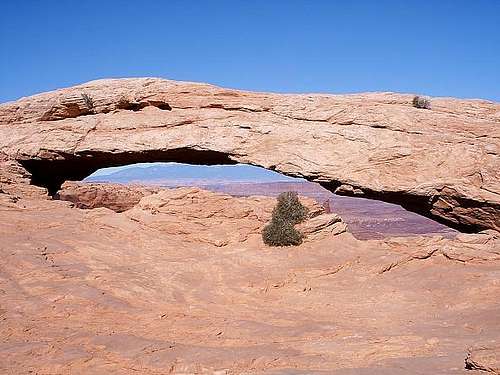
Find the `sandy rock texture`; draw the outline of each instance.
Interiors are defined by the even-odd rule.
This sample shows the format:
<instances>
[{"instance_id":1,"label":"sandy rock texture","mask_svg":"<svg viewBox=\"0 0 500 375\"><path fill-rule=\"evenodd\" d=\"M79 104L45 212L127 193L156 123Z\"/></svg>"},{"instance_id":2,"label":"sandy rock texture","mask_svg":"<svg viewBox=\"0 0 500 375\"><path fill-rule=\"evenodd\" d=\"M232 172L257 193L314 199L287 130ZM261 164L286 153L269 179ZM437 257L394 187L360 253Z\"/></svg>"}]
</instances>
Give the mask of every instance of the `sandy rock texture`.
<instances>
[{"instance_id":1,"label":"sandy rock texture","mask_svg":"<svg viewBox=\"0 0 500 375\"><path fill-rule=\"evenodd\" d=\"M260 231L269 219L276 200L268 197L235 198L194 188L167 189L142 197L134 207L119 214L108 208L80 209L70 202L19 197L16 201L0 200L0 373L14 374L358 374L468 374L481 368L496 374L500 331L500 282L500 239L495 231L457 236L454 240L437 237L394 238L383 241L359 241L347 232L333 232L326 223L340 223L331 215L320 211L307 221L316 229L314 238L292 248L269 248L262 243Z\"/></svg>"},{"instance_id":2,"label":"sandy rock texture","mask_svg":"<svg viewBox=\"0 0 500 375\"><path fill-rule=\"evenodd\" d=\"M97 81L0 105L0 374L298 374L499 374L500 332L499 136L500 104L485 101L432 98L430 111L411 107L412 95L387 93L348 95L285 95L243 92L207 85L148 78ZM268 197L237 198L196 188L167 189L66 182L81 179L98 168L143 161L173 161L209 164L250 163L321 183L333 192L394 202L472 233L453 236L401 237L362 241L353 237L339 215L324 212L312 199L303 202L311 208L310 218L299 226L309 236L299 247L275 248L264 246L260 233L270 218L275 199ZM54 201L47 192L65 200Z\"/></svg>"},{"instance_id":3,"label":"sandy rock texture","mask_svg":"<svg viewBox=\"0 0 500 375\"><path fill-rule=\"evenodd\" d=\"M3 199L13 200L14 201L20 199L20 197L27 197L43 199L47 199L47 193L46 189L39 187L30 184L32 176L20 163L12 159L7 155L0 152L0 196Z\"/></svg>"},{"instance_id":4,"label":"sandy rock texture","mask_svg":"<svg viewBox=\"0 0 500 375\"><path fill-rule=\"evenodd\" d=\"M477 370L488 373L500 374L500 347L476 347L470 349L466 359L466 368L472 370Z\"/></svg>"},{"instance_id":5,"label":"sandy rock texture","mask_svg":"<svg viewBox=\"0 0 500 375\"><path fill-rule=\"evenodd\" d=\"M85 209L105 207L117 212L122 212L132 208L145 196L156 193L161 189L153 186L131 186L120 184L80 183L82 182L68 181L61 186L54 198L74 203L76 207Z\"/></svg>"},{"instance_id":6,"label":"sandy rock texture","mask_svg":"<svg viewBox=\"0 0 500 375\"><path fill-rule=\"evenodd\" d=\"M205 190L214 191L235 196L251 196L256 195L277 197L282 191L294 191L303 196L311 197L323 206L327 212L333 212L341 216L342 220L349 226L349 232L359 239L381 239L390 237L426 235L440 235L450 237L456 236L456 230L426 217L407 210L398 205L376 200L357 197L341 196L337 195L315 183L307 181L295 181L272 182L200 184L196 186Z\"/></svg>"},{"instance_id":7,"label":"sandy rock texture","mask_svg":"<svg viewBox=\"0 0 500 375\"><path fill-rule=\"evenodd\" d=\"M369 197L399 204L463 230L472 232L500 228L500 169L499 156L500 134L500 104L486 101L432 98L430 110L413 108L412 95L389 93L373 93L350 95L331 95L311 94L291 95L247 92L221 88L212 85L172 81L152 78L93 81L82 85L21 99L15 102L0 105L0 151L19 162L33 174L33 183L47 187L53 194L67 179L81 179L100 167L145 161L175 161L207 164L216 163L249 163L322 183L327 188L340 194Z\"/></svg>"},{"instance_id":8,"label":"sandy rock texture","mask_svg":"<svg viewBox=\"0 0 500 375\"><path fill-rule=\"evenodd\" d=\"M133 220L172 234L186 234L189 241L206 242L216 246L225 246L231 242L244 242L250 234L260 234L263 226L271 217L274 199L267 197L253 197L237 198L222 194L218 194L197 188L184 188L172 189L155 187L123 185L119 184L66 182L57 193L58 199L71 202L80 208L96 208L105 207L117 212L128 211L124 214ZM307 207L310 219L299 225L298 229L311 239L347 231L347 226L338 215L324 213L324 208L311 198L301 197L301 202ZM192 218L204 217L203 223ZM200 205L204 206L204 210L200 211Z\"/></svg>"}]
</instances>

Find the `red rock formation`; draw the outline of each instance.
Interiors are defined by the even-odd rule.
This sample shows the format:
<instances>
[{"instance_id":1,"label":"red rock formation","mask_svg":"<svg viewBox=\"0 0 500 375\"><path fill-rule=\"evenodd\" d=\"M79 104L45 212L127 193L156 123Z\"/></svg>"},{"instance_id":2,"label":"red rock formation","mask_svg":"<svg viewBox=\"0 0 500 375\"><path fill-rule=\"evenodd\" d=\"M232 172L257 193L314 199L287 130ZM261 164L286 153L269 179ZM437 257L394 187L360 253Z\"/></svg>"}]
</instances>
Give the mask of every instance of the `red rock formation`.
<instances>
[{"instance_id":1,"label":"red rock formation","mask_svg":"<svg viewBox=\"0 0 500 375\"><path fill-rule=\"evenodd\" d=\"M472 370L476 370L492 374L500 374L500 346L496 345L498 346L492 347L483 347L477 346L469 350L467 357L465 361L467 369Z\"/></svg>"},{"instance_id":2,"label":"red rock formation","mask_svg":"<svg viewBox=\"0 0 500 375\"><path fill-rule=\"evenodd\" d=\"M118 184L82 183L67 181L62 186L55 196L56 199L67 201L74 203L76 207L85 209L92 208L106 207L116 212L122 212L130 209L140 202L142 197L156 193L161 189L149 186L131 186Z\"/></svg>"},{"instance_id":3,"label":"red rock formation","mask_svg":"<svg viewBox=\"0 0 500 375\"><path fill-rule=\"evenodd\" d=\"M262 243L260 231L270 217L274 198L236 198L195 189L170 189L143 197L135 207L120 214L104 208L80 210L68 202L20 197L16 202L0 200L0 338L0 373L106 374L200 374L373 373L465 374L465 368L495 369L493 345L500 335L498 320L500 249L498 234L459 235L455 240L432 238L401 238L382 241L358 241L347 232L335 235L315 224L312 237L296 248L269 248ZM487 356L475 351L466 354L470 346L490 348ZM313 218L322 221L332 215L320 215Z\"/></svg>"},{"instance_id":4,"label":"red rock formation","mask_svg":"<svg viewBox=\"0 0 500 375\"><path fill-rule=\"evenodd\" d=\"M199 185L204 189L226 193L237 196L250 196L254 195L277 196L284 191L296 191L301 195L313 198L322 205L326 213L338 213L349 226L349 230L357 239L378 239L397 236L434 235L441 235L449 237L455 236L457 232L451 228L425 217L406 210L397 205L375 200L342 196L335 195L318 184L304 181L302 182L240 183L232 183Z\"/></svg>"},{"instance_id":5,"label":"red rock formation","mask_svg":"<svg viewBox=\"0 0 500 375\"><path fill-rule=\"evenodd\" d=\"M483 229L500 227L500 166L498 161L500 105L494 102L433 98L431 110L413 108L411 95L388 93L349 95L291 95L255 93L224 89L209 85L146 78L140 79L101 80L0 105L0 151L21 162L33 175L34 183L47 187L54 193L66 179L81 179L101 167L145 161L174 161L207 164L248 163L319 182L336 193L385 200L437 219L463 230L475 232ZM93 100L90 108L86 96Z\"/></svg>"},{"instance_id":6,"label":"red rock formation","mask_svg":"<svg viewBox=\"0 0 500 375\"><path fill-rule=\"evenodd\" d=\"M101 81L0 105L0 372L8 374L326 374L369 373L400 374L464 374L473 369L498 373L500 235L493 229L449 239L437 236L360 241L344 230L334 215L317 215L305 223L311 236L300 247L272 248L263 245L260 232L270 215L275 200L266 197L236 198L195 189L162 190L142 197L136 205L121 213L106 208L78 209L73 203L48 199L44 191L28 181L54 189L70 177L82 177L97 167L136 161L247 162L319 181L336 191L400 202L466 229L498 228L498 103L433 99L431 111L410 107L411 95L371 94L344 96L255 94L200 85L150 79ZM84 196L90 206L106 203L98 195ZM136 194L126 190L127 199L137 201ZM117 211L127 207L112 203ZM82 93L92 97L91 106Z\"/></svg>"}]
</instances>

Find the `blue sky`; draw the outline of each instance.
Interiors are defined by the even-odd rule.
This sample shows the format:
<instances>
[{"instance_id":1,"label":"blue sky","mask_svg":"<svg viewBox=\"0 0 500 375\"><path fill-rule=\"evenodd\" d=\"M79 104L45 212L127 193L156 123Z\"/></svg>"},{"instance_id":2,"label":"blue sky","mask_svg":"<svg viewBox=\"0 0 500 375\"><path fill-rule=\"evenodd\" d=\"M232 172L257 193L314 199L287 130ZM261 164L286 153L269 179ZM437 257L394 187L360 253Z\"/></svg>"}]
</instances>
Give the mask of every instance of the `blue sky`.
<instances>
[{"instance_id":1,"label":"blue sky","mask_svg":"<svg viewBox=\"0 0 500 375\"><path fill-rule=\"evenodd\" d=\"M125 183L136 181L144 181L154 183L155 180L160 181L171 180L179 182L184 181L188 183L199 182L252 182L257 181L261 182L303 180L290 177L262 168L248 165L236 164L238 165L216 165L210 166L190 165L179 163L140 163L127 166L104 168L97 171L85 179L88 181L105 181Z\"/></svg>"},{"instance_id":2,"label":"blue sky","mask_svg":"<svg viewBox=\"0 0 500 375\"><path fill-rule=\"evenodd\" d=\"M104 77L155 76L181 80L202 81L224 86L251 90L285 92L330 92L393 91L421 93L436 96L451 96L500 100L500 0L388 1L255 0L211 1L135 1L3 0L0 14L0 102Z\"/></svg>"}]
</instances>

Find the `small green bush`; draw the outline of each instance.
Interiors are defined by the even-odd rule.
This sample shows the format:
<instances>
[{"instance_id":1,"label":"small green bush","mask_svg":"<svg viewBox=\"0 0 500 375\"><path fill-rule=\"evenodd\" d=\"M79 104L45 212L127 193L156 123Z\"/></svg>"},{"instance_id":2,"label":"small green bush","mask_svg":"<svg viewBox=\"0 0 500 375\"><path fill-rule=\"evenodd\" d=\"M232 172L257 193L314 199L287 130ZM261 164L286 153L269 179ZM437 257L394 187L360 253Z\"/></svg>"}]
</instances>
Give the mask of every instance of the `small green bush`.
<instances>
[{"instance_id":1,"label":"small green bush","mask_svg":"<svg viewBox=\"0 0 500 375\"><path fill-rule=\"evenodd\" d=\"M266 226L263 231L262 236L264 243L270 246L287 246L298 245L302 243L303 237L302 233L295 229L294 225L299 223L305 220L308 213L308 209L300 203L296 192L283 192L278 196L276 205L273 210L271 223Z\"/></svg>"},{"instance_id":2,"label":"small green bush","mask_svg":"<svg viewBox=\"0 0 500 375\"><path fill-rule=\"evenodd\" d=\"M415 108L428 109L431 107L430 100L424 97L416 96L413 97L412 103Z\"/></svg>"}]
</instances>

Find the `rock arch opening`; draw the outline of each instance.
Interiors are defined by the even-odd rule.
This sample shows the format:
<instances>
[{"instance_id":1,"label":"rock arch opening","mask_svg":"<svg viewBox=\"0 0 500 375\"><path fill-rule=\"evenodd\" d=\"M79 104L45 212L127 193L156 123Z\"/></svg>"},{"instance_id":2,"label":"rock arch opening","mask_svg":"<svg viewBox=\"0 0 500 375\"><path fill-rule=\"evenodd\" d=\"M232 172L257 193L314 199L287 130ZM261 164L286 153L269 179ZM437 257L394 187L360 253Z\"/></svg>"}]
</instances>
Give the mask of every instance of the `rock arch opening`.
<instances>
[{"instance_id":1,"label":"rock arch opening","mask_svg":"<svg viewBox=\"0 0 500 375\"><path fill-rule=\"evenodd\" d=\"M80 181L101 168L122 166L136 163L159 162L174 162L195 165L236 165L241 159L239 155L195 147L184 147L164 150L151 150L120 152L109 152L93 151L74 153L59 153L54 154L49 151L40 158L22 159L18 160L31 174L31 183L46 188L51 196L55 195L65 181ZM359 195L360 189L346 190L340 182L336 181L326 182L322 180L318 181L315 177L298 173L294 177L301 176L308 180L319 184L325 189L332 193L349 196L372 199L401 206L406 210L416 213L451 228L464 232L476 232L486 228L448 220L444 217L433 213L431 209L432 205L426 196L411 195L401 192L377 192L364 188ZM275 166L268 166L268 170L279 171ZM466 205L471 202L459 202L459 205ZM261 163L251 163L257 165Z\"/></svg>"},{"instance_id":2,"label":"rock arch opening","mask_svg":"<svg viewBox=\"0 0 500 375\"><path fill-rule=\"evenodd\" d=\"M374 239L392 236L404 236L437 234L451 237L457 234L454 230L430 219L406 210L397 205L369 199L340 196L319 184L300 178L295 178L259 167L237 163L218 154L208 154L210 163L203 165L196 163L186 163L185 153L178 153L175 162L157 162L143 161L139 158L137 163L122 164L123 156L107 167L102 168L81 179L81 183L66 184L53 196L57 199L69 200L81 208L93 208L94 205L107 207L119 212L132 208L144 194L154 193L157 189L179 187L194 187L238 197L245 196L266 196L275 197L283 191L297 191L300 195L311 198L324 207L327 212L334 212L344 218L354 236L360 239ZM83 168L78 174L84 175ZM166 156L162 155L161 160Z\"/></svg>"},{"instance_id":3,"label":"rock arch opening","mask_svg":"<svg viewBox=\"0 0 500 375\"><path fill-rule=\"evenodd\" d=\"M82 180L96 171L102 168L127 165L136 163L155 162L176 162L189 164L222 165L228 165L237 164L228 155L220 152L208 150L197 150L181 148L162 151L154 151L107 153L95 152L84 154L86 153L76 155L72 154L60 155L60 157L52 159L38 159L20 160L21 164L32 174L31 180L32 184L47 188L49 195L53 196L60 188L63 183L68 180L78 181Z\"/></svg>"}]
</instances>

